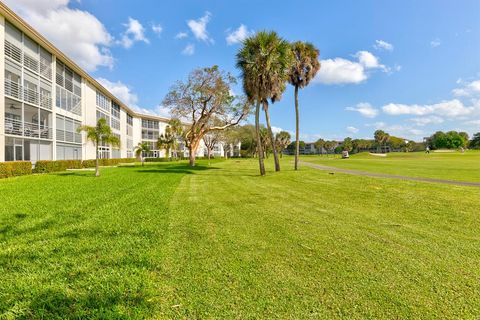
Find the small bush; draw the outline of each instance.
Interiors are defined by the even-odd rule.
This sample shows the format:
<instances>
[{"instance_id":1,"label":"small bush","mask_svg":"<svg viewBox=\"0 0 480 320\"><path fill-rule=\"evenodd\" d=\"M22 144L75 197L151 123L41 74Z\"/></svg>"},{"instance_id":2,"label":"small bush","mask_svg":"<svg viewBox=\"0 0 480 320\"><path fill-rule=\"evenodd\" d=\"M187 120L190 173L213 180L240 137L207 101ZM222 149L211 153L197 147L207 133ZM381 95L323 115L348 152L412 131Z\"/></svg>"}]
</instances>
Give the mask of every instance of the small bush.
<instances>
[{"instance_id":1,"label":"small bush","mask_svg":"<svg viewBox=\"0 0 480 320\"><path fill-rule=\"evenodd\" d=\"M78 169L82 168L82 161L80 160L58 160L54 161L50 160L40 160L36 162L34 172L37 173L46 173L64 171L67 169Z\"/></svg>"},{"instance_id":2,"label":"small bush","mask_svg":"<svg viewBox=\"0 0 480 320\"><path fill-rule=\"evenodd\" d=\"M10 162L4 162L0 163L0 178L6 178L15 176L28 175L32 173L32 165L30 161L14 161Z\"/></svg>"},{"instance_id":3,"label":"small bush","mask_svg":"<svg viewBox=\"0 0 480 320\"><path fill-rule=\"evenodd\" d=\"M168 162L173 160L170 158L144 158L145 162Z\"/></svg>"}]
</instances>

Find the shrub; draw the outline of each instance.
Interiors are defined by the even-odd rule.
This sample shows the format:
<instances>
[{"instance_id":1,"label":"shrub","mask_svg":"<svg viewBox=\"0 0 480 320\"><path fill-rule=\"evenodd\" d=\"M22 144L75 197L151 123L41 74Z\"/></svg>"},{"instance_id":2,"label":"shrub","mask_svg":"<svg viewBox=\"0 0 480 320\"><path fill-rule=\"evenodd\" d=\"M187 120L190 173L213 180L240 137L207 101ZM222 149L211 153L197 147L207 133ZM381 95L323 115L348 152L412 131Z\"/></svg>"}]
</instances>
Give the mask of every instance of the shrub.
<instances>
[{"instance_id":1,"label":"shrub","mask_svg":"<svg viewBox=\"0 0 480 320\"><path fill-rule=\"evenodd\" d=\"M80 160L58 160L54 161L50 160L40 160L36 162L34 172L37 173L46 173L53 172L64 171L67 169L77 169L82 168L82 161Z\"/></svg>"},{"instance_id":2,"label":"shrub","mask_svg":"<svg viewBox=\"0 0 480 320\"><path fill-rule=\"evenodd\" d=\"M0 178L4 178L16 176L27 175L32 173L32 165L30 161L15 161L11 162L4 162L0 163Z\"/></svg>"},{"instance_id":3,"label":"shrub","mask_svg":"<svg viewBox=\"0 0 480 320\"><path fill-rule=\"evenodd\" d=\"M151 158L144 158L145 162L168 162L173 160L170 158L153 158L149 157Z\"/></svg>"}]
</instances>

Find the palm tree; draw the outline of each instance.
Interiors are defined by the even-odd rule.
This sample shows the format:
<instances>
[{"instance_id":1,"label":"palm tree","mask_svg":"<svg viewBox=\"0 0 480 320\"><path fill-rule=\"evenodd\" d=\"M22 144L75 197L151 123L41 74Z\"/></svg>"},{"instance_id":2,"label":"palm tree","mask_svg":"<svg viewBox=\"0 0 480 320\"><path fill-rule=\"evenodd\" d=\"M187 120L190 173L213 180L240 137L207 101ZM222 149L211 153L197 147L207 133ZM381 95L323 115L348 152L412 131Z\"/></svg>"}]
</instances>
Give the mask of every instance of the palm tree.
<instances>
[{"instance_id":1,"label":"palm tree","mask_svg":"<svg viewBox=\"0 0 480 320\"><path fill-rule=\"evenodd\" d=\"M249 103L254 104L256 108L255 117L256 136L259 159L260 174L265 176L265 170L263 160L263 150L260 140L260 126L259 122L260 104L265 112L267 127L269 133L275 160L275 170L280 171L280 165L274 142L274 138L270 122L270 118L268 110L268 99L273 103L279 100L285 88L292 59L291 49L289 44L274 32L261 31L245 40L242 47L237 54L237 67L242 71L243 85L244 91Z\"/></svg>"},{"instance_id":2,"label":"palm tree","mask_svg":"<svg viewBox=\"0 0 480 320\"><path fill-rule=\"evenodd\" d=\"M151 150L149 144L146 142L140 142L135 148L135 153L136 157L140 157L141 159L142 166L144 166L144 161L145 157L143 157L144 152L145 153L149 153Z\"/></svg>"},{"instance_id":3,"label":"palm tree","mask_svg":"<svg viewBox=\"0 0 480 320\"><path fill-rule=\"evenodd\" d=\"M290 143L291 136L289 132L285 131L281 131L275 135L275 143L281 158L283 157L283 150L285 150Z\"/></svg>"},{"instance_id":4,"label":"palm tree","mask_svg":"<svg viewBox=\"0 0 480 320\"><path fill-rule=\"evenodd\" d=\"M166 152L165 157L168 159L170 156L170 150L174 148L175 148L176 142L176 137L174 133L174 131L170 125L166 125L165 132L159 136L158 141L158 148L161 149L165 149Z\"/></svg>"},{"instance_id":5,"label":"palm tree","mask_svg":"<svg viewBox=\"0 0 480 320\"><path fill-rule=\"evenodd\" d=\"M319 51L312 43L298 41L291 44L293 55L293 62L290 71L289 80L290 84L294 86L295 90L295 101L296 123L296 136L295 159L295 165L294 163L295 170L298 170L299 144L299 113L298 94L298 90L303 88L309 84L321 67L319 60Z\"/></svg>"},{"instance_id":6,"label":"palm tree","mask_svg":"<svg viewBox=\"0 0 480 320\"><path fill-rule=\"evenodd\" d=\"M390 135L382 130L376 130L374 133L374 138L380 148L381 149L382 149L382 146L385 147L385 145L388 141L390 137ZM382 151L383 154L383 150L380 151ZM384 149L386 148L383 148Z\"/></svg>"},{"instance_id":7,"label":"palm tree","mask_svg":"<svg viewBox=\"0 0 480 320\"><path fill-rule=\"evenodd\" d=\"M176 160L178 157L178 145L179 139L183 136L184 128L183 124L181 122L178 118L173 118L168 122L169 128L170 126L170 131L173 136L172 155Z\"/></svg>"},{"instance_id":8,"label":"palm tree","mask_svg":"<svg viewBox=\"0 0 480 320\"><path fill-rule=\"evenodd\" d=\"M111 129L104 118L100 118L97 122L96 126L89 126L85 125L78 128L78 132L86 131L86 136L87 140L92 142L96 149L96 164L95 175L96 177L100 176L99 165L99 145L105 143L110 145L113 147L120 147L120 139L112 133Z\"/></svg>"}]
</instances>

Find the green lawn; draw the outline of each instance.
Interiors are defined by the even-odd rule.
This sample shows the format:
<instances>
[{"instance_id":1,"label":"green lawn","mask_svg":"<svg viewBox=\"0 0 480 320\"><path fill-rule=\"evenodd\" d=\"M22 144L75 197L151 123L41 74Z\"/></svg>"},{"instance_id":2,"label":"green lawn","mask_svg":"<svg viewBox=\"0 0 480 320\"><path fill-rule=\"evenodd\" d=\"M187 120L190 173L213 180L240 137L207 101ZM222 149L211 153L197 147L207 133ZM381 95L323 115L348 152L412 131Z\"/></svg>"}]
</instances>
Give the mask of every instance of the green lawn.
<instances>
[{"instance_id":1,"label":"green lawn","mask_svg":"<svg viewBox=\"0 0 480 320\"><path fill-rule=\"evenodd\" d=\"M457 152L449 153L437 153L433 152L429 154L423 152L405 153L390 153L385 157L372 156L367 153L354 154L348 159L340 159L339 156L303 156L301 160L341 168L400 175L416 177L423 177L467 181L480 182L480 151L468 151L464 153Z\"/></svg>"},{"instance_id":2,"label":"green lawn","mask_svg":"<svg viewBox=\"0 0 480 320\"><path fill-rule=\"evenodd\" d=\"M273 173L270 158L267 177L259 177L256 160L215 161L210 167L204 161L193 171L184 164L153 164L143 167L104 168L100 178L93 178L93 172L75 172L29 176L0 180L0 318L64 319L69 318L277 318L281 319L370 318L430 319L447 318L477 318L480 314L480 188L352 176L304 168L297 172L292 171L291 158L285 158L281 173Z\"/></svg>"}]
</instances>

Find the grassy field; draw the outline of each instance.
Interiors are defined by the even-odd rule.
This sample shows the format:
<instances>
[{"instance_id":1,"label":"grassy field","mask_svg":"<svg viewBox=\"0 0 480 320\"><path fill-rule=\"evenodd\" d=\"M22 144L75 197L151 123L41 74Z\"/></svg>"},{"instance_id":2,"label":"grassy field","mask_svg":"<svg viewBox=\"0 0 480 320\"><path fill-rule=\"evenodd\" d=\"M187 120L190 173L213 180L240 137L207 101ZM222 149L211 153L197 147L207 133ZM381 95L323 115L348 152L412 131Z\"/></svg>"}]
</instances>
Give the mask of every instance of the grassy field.
<instances>
[{"instance_id":1,"label":"grassy field","mask_svg":"<svg viewBox=\"0 0 480 320\"><path fill-rule=\"evenodd\" d=\"M423 152L405 153L390 153L385 157L372 156L367 153L354 154L348 159L340 159L338 155L335 157L331 156L303 156L301 160L341 168L400 175L416 177L423 177L464 181L480 182L480 151L468 151L464 153L457 152L447 153L437 153L433 152L429 154Z\"/></svg>"},{"instance_id":2,"label":"grassy field","mask_svg":"<svg viewBox=\"0 0 480 320\"><path fill-rule=\"evenodd\" d=\"M281 173L273 173L270 165L267 177L258 177L255 160L234 160L214 162L209 167L204 161L193 171L183 163L163 163L132 167L102 169L102 177L94 178L92 172L75 172L19 177L0 181L0 318L77 318L293 318L399 318L403 319L476 318L480 315L480 221L479 216L480 188L351 176L304 168L297 172L291 170L291 158L286 158Z\"/></svg>"}]
</instances>

